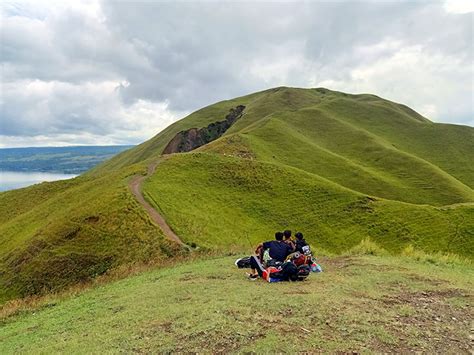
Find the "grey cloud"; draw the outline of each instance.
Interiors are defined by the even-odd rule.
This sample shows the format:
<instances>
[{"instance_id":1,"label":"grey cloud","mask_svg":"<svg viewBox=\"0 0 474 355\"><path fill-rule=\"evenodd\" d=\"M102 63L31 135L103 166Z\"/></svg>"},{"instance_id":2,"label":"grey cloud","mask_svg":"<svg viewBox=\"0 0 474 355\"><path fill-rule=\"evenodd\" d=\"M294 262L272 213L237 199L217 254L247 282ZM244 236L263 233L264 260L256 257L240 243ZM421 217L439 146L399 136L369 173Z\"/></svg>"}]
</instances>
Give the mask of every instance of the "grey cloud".
<instances>
[{"instance_id":1,"label":"grey cloud","mask_svg":"<svg viewBox=\"0 0 474 355\"><path fill-rule=\"evenodd\" d=\"M126 78L132 84L122 93L127 100L145 96L155 100L169 99L172 107L183 109L194 109L211 101L245 93L262 86L261 79L241 74L253 59L267 56L276 60L284 60L273 48L278 47L289 47L295 40L305 44L300 48L304 58L320 70L310 73L299 72L297 67L287 85L309 86L305 79L310 75L322 81L330 79L344 80L350 78L350 71L360 65L386 57L393 56L400 48L389 48L371 54L357 51L359 47L374 45L388 39L403 42L404 46L422 45L427 55L439 53L454 56L465 62L472 60L472 18L470 14L458 15L445 13L441 3L385 2L381 3L363 2L248 4L250 3L228 4L203 3L198 5L185 3L118 3L105 1L103 5L108 23L118 36L129 40L138 38L146 44L147 49L143 54L148 56L155 72L151 75L129 71ZM142 80L145 74L150 80Z\"/></svg>"},{"instance_id":2,"label":"grey cloud","mask_svg":"<svg viewBox=\"0 0 474 355\"><path fill-rule=\"evenodd\" d=\"M103 0L99 3L78 3L50 8L33 3L19 3L3 8L1 39L2 85L1 112L1 136L25 136L84 133L99 136L109 136L120 142L128 140L122 133L130 128L130 114L137 114L136 123L155 124L157 132L181 113L191 111L216 101L279 85L310 87L320 84L344 91L366 91L411 105L416 109L434 113L435 119L472 125L473 110L472 102L473 14L447 14L441 2L319 2L259 3L124 2ZM166 103L166 112L160 108L155 118L140 116L141 107L155 107L160 103Z\"/></svg>"},{"instance_id":3,"label":"grey cloud","mask_svg":"<svg viewBox=\"0 0 474 355\"><path fill-rule=\"evenodd\" d=\"M60 133L71 134L78 132L87 132L99 135L110 133L111 121L99 119L101 115L106 115L110 112L102 112L104 107L108 107L113 114L116 104L110 96L101 96L103 88L89 85L79 86L61 83L45 83L37 81L24 85L21 90L11 85L4 85L2 99L4 103L2 111L2 134L9 136L33 136L39 134L43 135Z\"/></svg>"}]
</instances>

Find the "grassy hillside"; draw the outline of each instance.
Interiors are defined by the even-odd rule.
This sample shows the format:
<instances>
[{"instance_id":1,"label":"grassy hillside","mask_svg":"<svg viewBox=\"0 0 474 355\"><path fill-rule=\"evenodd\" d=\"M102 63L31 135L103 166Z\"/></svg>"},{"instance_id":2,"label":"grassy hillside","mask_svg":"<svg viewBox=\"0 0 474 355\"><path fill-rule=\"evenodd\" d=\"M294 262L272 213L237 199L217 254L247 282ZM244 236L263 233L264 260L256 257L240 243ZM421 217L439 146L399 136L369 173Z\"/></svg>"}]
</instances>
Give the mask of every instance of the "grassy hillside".
<instances>
[{"instance_id":1,"label":"grassy hillside","mask_svg":"<svg viewBox=\"0 0 474 355\"><path fill-rule=\"evenodd\" d=\"M23 189L9 191L1 194L0 213L1 232L0 243L0 301L11 298L24 296L51 290L56 290L101 274L109 269L125 263L139 262L168 257L179 252L178 247L164 238L160 230L152 223L147 215L129 192L126 183L128 175L142 171L135 168L116 173L107 174L95 179L81 177L71 180L48 183L44 183Z\"/></svg>"},{"instance_id":2,"label":"grassy hillside","mask_svg":"<svg viewBox=\"0 0 474 355\"><path fill-rule=\"evenodd\" d=\"M408 115L390 115L386 106L389 101L374 102L370 105L363 107L354 103L349 104L347 99L343 101L335 100L325 105L324 109L332 113L339 118L343 118L350 123L388 141L395 147L425 160L437 166L471 188L474 188L474 167L472 163L474 135L474 129L470 127L448 124L435 123L427 121L420 122L416 119L406 119ZM400 110L410 110L402 105L396 105ZM413 116L413 110L407 113ZM395 105L390 103L391 107Z\"/></svg>"},{"instance_id":3,"label":"grassy hillside","mask_svg":"<svg viewBox=\"0 0 474 355\"><path fill-rule=\"evenodd\" d=\"M459 206L455 208L439 208L427 205L417 205L371 197L348 189L318 176L299 169L247 159L204 153L174 155L161 162L155 174L147 180L144 186L145 195L152 204L166 216L168 221L185 242L211 248L219 247L223 250L245 246L249 248L262 240L271 238L275 230L287 228L304 231L309 241L330 251L341 252L350 248L368 236L390 251L398 252L409 244L429 252L444 251L472 257L474 250L474 204Z\"/></svg>"},{"instance_id":4,"label":"grassy hillside","mask_svg":"<svg viewBox=\"0 0 474 355\"><path fill-rule=\"evenodd\" d=\"M177 132L194 127L203 127L210 123L223 119L230 108L245 104L244 116L226 133L227 137L237 134L245 135L252 144L249 148L260 160L273 159L287 165L297 164L304 170L324 174L326 166L333 166L336 172L325 174L343 185L356 190L367 183L357 181L369 179L375 182L366 187L366 193L385 193L383 197L417 203L449 204L459 202L474 201L474 167L469 163L474 151L474 128L470 127L433 123L407 107L370 95L353 95L322 89L299 89L281 87L218 103L199 110L161 132L155 137L136 148L119 155L96 170L103 171L156 157ZM214 142L208 149L213 150Z\"/></svg>"},{"instance_id":5,"label":"grassy hillside","mask_svg":"<svg viewBox=\"0 0 474 355\"><path fill-rule=\"evenodd\" d=\"M190 244L221 250L247 250L258 241L270 238L277 229L289 228L303 230L312 242L334 252L346 250L368 235L394 254L410 244L422 250L456 253L472 258L474 254L474 166L468 162L474 154L474 128L433 123L405 106L370 95L352 95L321 89L275 88L208 106L173 124L150 140L109 160L74 180L42 184L0 194L0 302L10 298L59 289L77 282L85 281L120 265L165 259L179 248L166 239L131 193L127 185L134 174L145 174L148 164L161 160L154 175L147 180L143 188L144 195L163 215L175 232ZM162 150L178 132L192 128L200 128L223 119L237 105L245 105L244 114L222 137L189 153L161 157Z\"/></svg>"},{"instance_id":6,"label":"grassy hillside","mask_svg":"<svg viewBox=\"0 0 474 355\"><path fill-rule=\"evenodd\" d=\"M251 150L262 160L281 163L308 171L327 178L349 188L365 193L396 200L421 204L426 203L437 205L449 204L474 200L473 190L438 167L425 160L406 151L396 148L388 141L336 118L324 111L317 109L306 109L296 112L278 113L261 127L248 133Z\"/></svg>"},{"instance_id":7,"label":"grassy hillside","mask_svg":"<svg viewBox=\"0 0 474 355\"><path fill-rule=\"evenodd\" d=\"M400 257L356 256L340 256L319 259L325 271L321 274L313 274L303 283L267 283L260 280L253 282L246 280L244 273L233 266L234 257L219 258L150 271L93 289L65 300L50 298L38 308L28 309L2 321L0 338L0 350L2 354L23 353L214 352L255 352L260 353L293 352L376 352L470 353L469 331L472 319L473 269L461 264L441 264L423 263Z\"/></svg>"}]
</instances>

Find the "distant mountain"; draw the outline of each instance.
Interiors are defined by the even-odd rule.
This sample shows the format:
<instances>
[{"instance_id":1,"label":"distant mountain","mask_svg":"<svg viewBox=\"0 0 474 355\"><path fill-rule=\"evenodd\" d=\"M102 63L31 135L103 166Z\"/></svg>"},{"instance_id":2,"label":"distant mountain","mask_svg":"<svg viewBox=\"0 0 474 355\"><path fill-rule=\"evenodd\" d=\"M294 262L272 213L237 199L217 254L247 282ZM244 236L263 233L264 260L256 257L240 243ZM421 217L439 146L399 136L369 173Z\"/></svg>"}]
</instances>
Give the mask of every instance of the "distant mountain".
<instances>
[{"instance_id":1,"label":"distant mountain","mask_svg":"<svg viewBox=\"0 0 474 355\"><path fill-rule=\"evenodd\" d=\"M322 89L303 89L280 87L210 105L173 124L148 141L115 156L75 179L45 184L0 194L0 300L57 289L87 279L124 264L165 259L177 253L187 254L189 248L170 239L173 232L187 245L222 251L248 250L259 241L272 238L274 231L282 229L302 230L312 245L337 253L352 247L368 236L393 254L410 245L428 252L450 252L473 258L474 251L474 127L433 123L408 107L368 94L354 95ZM159 219L160 214L170 226L168 231Z\"/></svg>"},{"instance_id":2,"label":"distant mountain","mask_svg":"<svg viewBox=\"0 0 474 355\"><path fill-rule=\"evenodd\" d=\"M119 145L117 146L81 146L59 147L39 147L17 148L6 148L0 149L0 171L17 171L40 172L51 172L69 174L79 174L88 170L102 162L125 150L134 147L130 145Z\"/></svg>"}]
</instances>

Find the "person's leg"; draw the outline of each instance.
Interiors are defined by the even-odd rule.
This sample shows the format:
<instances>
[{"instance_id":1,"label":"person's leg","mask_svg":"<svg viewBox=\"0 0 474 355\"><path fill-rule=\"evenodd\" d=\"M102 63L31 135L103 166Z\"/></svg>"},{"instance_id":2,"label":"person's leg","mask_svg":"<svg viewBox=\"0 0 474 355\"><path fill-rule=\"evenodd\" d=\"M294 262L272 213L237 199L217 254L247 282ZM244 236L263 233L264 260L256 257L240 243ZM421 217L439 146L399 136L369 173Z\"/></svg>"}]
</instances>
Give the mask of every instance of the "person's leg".
<instances>
[{"instance_id":1,"label":"person's leg","mask_svg":"<svg viewBox=\"0 0 474 355\"><path fill-rule=\"evenodd\" d=\"M296 277L298 271L296 266L291 262L284 262L286 263L282 264L281 270L275 273L272 273L271 277L277 279L288 281L294 277Z\"/></svg>"},{"instance_id":2,"label":"person's leg","mask_svg":"<svg viewBox=\"0 0 474 355\"><path fill-rule=\"evenodd\" d=\"M250 259L250 264L253 271L255 272L255 269L261 278L263 274L264 269L265 270L257 256L251 256Z\"/></svg>"}]
</instances>

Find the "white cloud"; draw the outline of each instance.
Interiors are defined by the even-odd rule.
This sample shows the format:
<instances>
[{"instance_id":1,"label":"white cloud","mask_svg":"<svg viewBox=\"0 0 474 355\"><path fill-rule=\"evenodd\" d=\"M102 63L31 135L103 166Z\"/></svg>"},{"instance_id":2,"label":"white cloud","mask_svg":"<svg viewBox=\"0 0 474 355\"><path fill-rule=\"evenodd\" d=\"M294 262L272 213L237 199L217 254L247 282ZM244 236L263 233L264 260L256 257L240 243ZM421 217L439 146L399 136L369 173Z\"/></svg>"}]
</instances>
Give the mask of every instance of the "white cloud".
<instances>
[{"instance_id":1,"label":"white cloud","mask_svg":"<svg viewBox=\"0 0 474 355\"><path fill-rule=\"evenodd\" d=\"M4 121L2 125L2 133L0 145L4 147L41 144L45 145L98 144L96 145L138 143L155 135L159 131L187 113L170 111L166 102L158 103L140 99L128 106L122 103L119 88L128 83L110 81L75 84L54 81L46 82L38 80L30 81L26 81L9 83L4 85L1 105Z\"/></svg>"},{"instance_id":2,"label":"white cloud","mask_svg":"<svg viewBox=\"0 0 474 355\"><path fill-rule=\"evenodd\" d=\"M271 47L269 45L266 49L266 52L254 58L242 66L247 70L244 75L256 81L260 81L265 87L286 85L288 82L292 82L294 86L303 86L308 85L307 75L312 69L312 63L304 55L304 51L305 43L301 41L288 42L283 46L276 45Z\"/></svg>"},{"instance_id":3,"label":"white cloud","mask_svg":"<svg viewBox=\"0 0 474 355\"><path fill-rule=\"evenodd\" d=\"M446 11L451 13L460 14L472 12L474 12L474 4L472 0L446 0L444 4L444 7Z\"/></svg>"},{"instance_id":4,"label":"white cloud","mask_svg":"<svg viewBox=\"0 0 474 355\"><path fill-rule=\"evenodd\" d=\"M82 1L6 1L0 7L2 80L1 84L0 145L137 143L150 137L186 113L217 101L280 85L307 87L323 86L347 92L368 92L406 104L435 120L473 125L472 86L473 23L471 2L331 2L223 3Z\"/></svg>"},{"instance_id":5,"label":"white cloud","mask_svg":"<svg viewBox=\"0 0 474 355\"><path fill-rule=\"evenodd\" d=\"M406 104L434 121L464 124L472 124L472 120L466 119L465 114L473 111L472 102L469 98L472 89L473 67L457 57L425 49L421 45L409 46L399 42L395 45L390 39L376 44L371 48L364 48L363 51L374 52L381 48L391 48L390 54L372 62L364 64L350 70L350 76L345 80L327 80L319 82L316 86L323 86L337 90L345 90L356 92L376 93L385 98Z\"/></svg>"}]
</instances>

